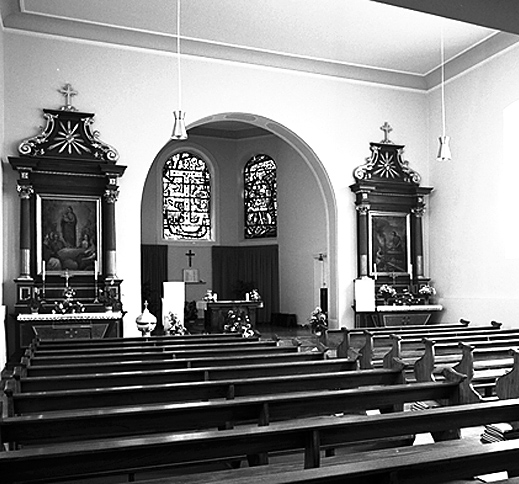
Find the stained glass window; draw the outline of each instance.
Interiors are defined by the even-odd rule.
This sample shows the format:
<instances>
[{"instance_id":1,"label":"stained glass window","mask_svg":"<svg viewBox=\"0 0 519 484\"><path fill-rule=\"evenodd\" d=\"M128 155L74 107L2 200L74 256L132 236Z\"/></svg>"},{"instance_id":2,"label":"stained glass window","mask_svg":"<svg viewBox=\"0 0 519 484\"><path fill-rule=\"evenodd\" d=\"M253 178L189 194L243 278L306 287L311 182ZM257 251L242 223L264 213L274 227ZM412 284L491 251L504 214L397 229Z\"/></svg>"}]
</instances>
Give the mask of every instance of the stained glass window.
<instances>
[{"instance_id":1,"label":"stained glass window","mask_svg":"<svg viewBox=\"0 0 519 484\"><path fill-rule=\"evenodd\" d=\"M277 237L277 188L276 165L275 161L267 155L257 155L250 159L247 163L244 170L244 196L245 218L245 238L249 239L258 238Z\"/></svg>"},{"instance_id":2,"label":"stained glass window","mask_svg":"<svg viewBox=\"0 0 519 484\"><path fill-rule=\"evenodd\" d=\"M163 235L165 239L174 240L211 240L211 183L210 174L205 162L195 155L189 152L178 152L169 157L165 163L163 170Z\"/></svg>"}]
</instances>

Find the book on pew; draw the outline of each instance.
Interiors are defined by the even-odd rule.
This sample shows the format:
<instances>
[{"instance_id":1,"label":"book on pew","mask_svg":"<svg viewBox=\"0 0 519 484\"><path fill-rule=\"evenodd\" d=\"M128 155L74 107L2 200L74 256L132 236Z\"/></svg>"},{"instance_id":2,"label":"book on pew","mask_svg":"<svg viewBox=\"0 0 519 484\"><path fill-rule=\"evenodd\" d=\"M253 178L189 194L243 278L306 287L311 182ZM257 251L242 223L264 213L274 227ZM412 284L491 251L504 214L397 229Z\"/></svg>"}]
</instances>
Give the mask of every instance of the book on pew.
<instances>
[{"instance_id":1,"label":"book on pew","mask_svg":"<svg viewBox=\"0 0 519 484\"><path fill-rule=\"evenodd\" d=\"M480 439L482 443L488 443L497 442L519 438L519 429L515 429L510 423L497 423L493 424L485 425L484 430L482 434Z\"/></svg>"}]
</instances>

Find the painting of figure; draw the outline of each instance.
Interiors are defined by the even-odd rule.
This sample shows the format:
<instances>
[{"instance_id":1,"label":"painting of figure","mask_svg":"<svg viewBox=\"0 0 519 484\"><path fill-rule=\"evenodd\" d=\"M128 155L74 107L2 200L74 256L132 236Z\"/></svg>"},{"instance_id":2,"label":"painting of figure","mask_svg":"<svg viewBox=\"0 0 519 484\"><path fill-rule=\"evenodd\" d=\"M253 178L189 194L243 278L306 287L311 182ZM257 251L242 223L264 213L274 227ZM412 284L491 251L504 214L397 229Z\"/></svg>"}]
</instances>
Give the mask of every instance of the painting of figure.
<instances>
[{"instance_id":1,"label":"painting of figure","mask_svg":"<svg viewBox=\"0 0 519 484\"><path fill-rule=\"evenodd\" d=\"M374 266L374 270L379 273L399 273L408 272L408 226L406 214L374 214L371 216L372 250L372 259Z\"/></svg>"},{"instance_id":2,"label":"painting of figure","mask_svg":"<svg viewBox=\"0 0 519 484\"><path fill-rule=\"evenodd\" d=\"M90 197L46 196L42 195L39 199L39 237L41 253L41 261L45 263L46 270L50 272L67 270L72 271L87 272L94 271L99 252L100 224L100 204L99 199Z\"/></svg>"}]
</instances>

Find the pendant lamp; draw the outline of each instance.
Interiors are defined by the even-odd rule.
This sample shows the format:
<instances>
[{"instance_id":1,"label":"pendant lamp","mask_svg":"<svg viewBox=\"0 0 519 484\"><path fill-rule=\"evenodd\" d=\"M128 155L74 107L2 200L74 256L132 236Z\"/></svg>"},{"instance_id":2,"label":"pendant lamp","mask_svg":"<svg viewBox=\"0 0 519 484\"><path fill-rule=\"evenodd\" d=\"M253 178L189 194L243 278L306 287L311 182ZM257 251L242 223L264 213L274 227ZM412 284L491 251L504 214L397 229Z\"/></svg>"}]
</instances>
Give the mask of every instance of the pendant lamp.
<instances>
[{"instance_id":1,"label":"pendant lamp","mask_svg":"<svg viewBox=\"0 0 519 484\"><path fill-rule=\"evenodd\" d=\"M174 112L174 125L171 139L176 140L186 140L188 137L185 125L185 112L182 111L181 106L181 79L180 56L180 0L177 0L177 67L178 89L178 110Z\"/></svg>"},{"instance_id":2,"label":"pendant lamp","mask_svg":"<svg viewBox=\"0 0 519 484\"><path fill-rule=\"evenodd\" d=\"M443 24L441 30L441 98L442 120L442 135L439 139L440 144L438 153L437 158L438 161L450 161L452 158L451 152L449 144L450 140L450 136L446 136L446 130L445 101L445 68L444 39Z\"/></svg>"}]
</instances>

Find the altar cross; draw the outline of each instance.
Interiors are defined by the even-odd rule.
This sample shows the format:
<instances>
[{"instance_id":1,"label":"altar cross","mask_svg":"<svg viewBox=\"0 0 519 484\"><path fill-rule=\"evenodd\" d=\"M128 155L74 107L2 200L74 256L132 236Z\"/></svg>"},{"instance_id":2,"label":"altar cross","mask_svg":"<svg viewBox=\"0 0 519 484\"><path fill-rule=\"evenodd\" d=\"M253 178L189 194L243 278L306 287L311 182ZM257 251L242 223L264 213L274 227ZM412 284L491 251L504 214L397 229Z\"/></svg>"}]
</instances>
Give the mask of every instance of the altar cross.
<instances>
[{"instance_id":1,"label":"altar cross","mask_svg":"<svg viewBox=\"0 0 519 484\"><path fill-rule=\"evenodd\" d=\"M65 86L58 90L65 98L66 102L65 106L62 106L61 110L66 111L77 111L77 110L71 103L73 95L74 96L78 94L78 92L73 89L70 83L67 83Z\"/></svg>"},{"instance_id":2,"label":"altar cross","mask_svg":"<svg viewBox=\"0 0 519 484\"><path fill-rule=\"evenodd\" d=\"M392 128L388 123L387 120L382 127L381 125L380 129L384 132L384 139L380 142L383 143L388 144L392 144L392 141L388 138L389 134L393 129Z\"/></svg>"},{"instance_id":3,"label":"altar cross","mask_svg":"<svg viewBox=\"0 0 519 484\"><path fill-rule=\"evenodd\" d=\"M192 259L195 255L195 254L190 248L189 251L185 254L188 258L188 263L189 267L192 267Z\"/></svg>"}]
</instances>

